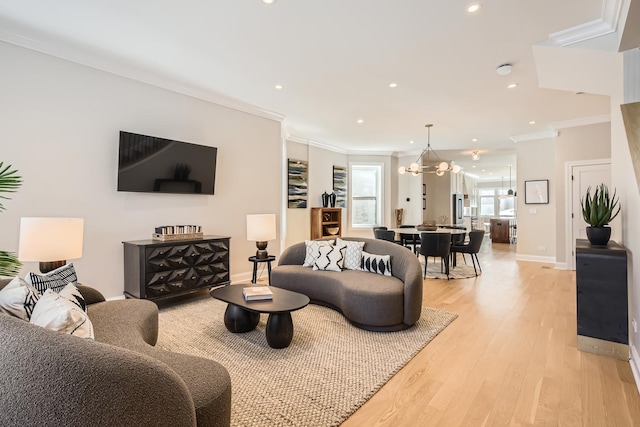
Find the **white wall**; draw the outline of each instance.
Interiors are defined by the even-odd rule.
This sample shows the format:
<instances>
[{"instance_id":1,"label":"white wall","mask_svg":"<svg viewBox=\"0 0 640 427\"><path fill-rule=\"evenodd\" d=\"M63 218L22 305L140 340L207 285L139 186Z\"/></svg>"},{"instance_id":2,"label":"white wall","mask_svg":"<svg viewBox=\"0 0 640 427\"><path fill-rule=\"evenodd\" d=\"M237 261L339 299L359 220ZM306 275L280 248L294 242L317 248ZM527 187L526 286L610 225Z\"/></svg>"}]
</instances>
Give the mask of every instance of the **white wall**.
<instances>
[{"instance_id":1,"label":"white wall","mask_svg":"<svg viewBox=\"0 0 640 427\"><path fill-rule=\"evenodd\" d=\"M556 188L559 184L555 178L554 145L554 138L522 142L516 146L518 171L517 176L517 212L518 228L517 259L547 262L555 262L556 236ZM549 204L525 204L524 181L549 179Z\"/></svg>"},{"instance_id":2,"label":"white wall","mask_svg":"<svg viewBox=\"0 0 640 427\"><path fill-rule=\"evenodd\" d=\"M393 209L403 208L403 224L416 225L423 223L422 198L423 200L422 189L422 175L417 177L407 173L400 175L397 171L399 166L390 172L397 174L397 187L395 201ZM406 166L415 161L415 155L397 158L397 164ZM392 217L391 225L396 225Z\"/></svg>"},{"instance_id":3,"label":"white wall","mask_svg":"<svg viewBox=\"0 0 640 427\"><path fill-rule=\"evenodd\" d=\"M612 97L611 113L612 117L612 146L611 150L612 166L612 183L619 191L622 209L622 242L629 252L630 314L635 320L640 320L640 221L640 193L635 176L620 110L620 104L640 101L640 52L637 48L624 53L624 88L620 88L618 95ZM631 331L632 356L637 376L640 366L640 333ZM640 379L636 376L636 382Z\"/></svg>"},{"instance_id":4,"label":"white wall","mask_svg":"<svg viewBox=\"0 0 640 427\"><path fill-rule=\"evenodd\" d=\"M108 297L121 297L123 290L123 256L122 241L148 239L156 225L190 223L202 225L206 234L231 236L231 265L232 279L247 277L252 265L246 260L255 250L255 244L246 240L245 215L251 213L281 213L282 187L282 159L281 126L279 122L242 112L4 43L0 43L0 115L2 122L0 129L0 160L17 168L24 179L24 185L5 205L8 210L0 215L0 245L5 250L17 251L20 216L58 216L81 217L85 218L84 257L73 261L81 282L94 286ZM118 137L119 130L124 130L218 147L216 194L212 196L124 193L116 192ZM269 243L269 251L279 253L278 241ZM38 268L36 263L27 263L21 273Z\"/></svg>"}]
</instances>

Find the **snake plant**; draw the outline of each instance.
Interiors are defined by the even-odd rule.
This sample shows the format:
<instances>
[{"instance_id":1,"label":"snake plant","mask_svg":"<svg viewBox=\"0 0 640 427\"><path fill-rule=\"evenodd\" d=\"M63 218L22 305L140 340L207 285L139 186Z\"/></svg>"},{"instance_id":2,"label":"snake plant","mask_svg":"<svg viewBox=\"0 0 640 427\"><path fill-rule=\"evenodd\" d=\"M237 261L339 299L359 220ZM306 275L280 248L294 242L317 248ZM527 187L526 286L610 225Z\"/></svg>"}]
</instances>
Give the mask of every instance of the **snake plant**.
<instances>
[{"instance_id":1,"label":"snake plant","mask_svg":"<svg viewBox=\"0 0 640 427\"><path fill-rule=\"evenodd\" d=\"M616 195L615 189L611 198L606 184L601 184L596 187L595 192L591 196L591 187L588 187L585 197L581 201L582 212L584 221L593 227L603 227L608 224L619 214L620 210L619 198Z\"/></svg>"},{"instance_id":2,"label":"snake plant","mask_svg":"<svg viewBox=\"0 0 640 427\"><path fill-rule=\"evenodd\" d=\"M13 169L11 165L4 166L3 162L0 162L0 199L8 200L10 198L1 194L2 193L15 193L22 183L22 178L18 174L17 170ZM19 273L21 265L17 258L16 254L8 251L0 251L0 276L13 276ZM0 205L0 212L6 209L1 202Z\"/></svg>"}]
</instances>

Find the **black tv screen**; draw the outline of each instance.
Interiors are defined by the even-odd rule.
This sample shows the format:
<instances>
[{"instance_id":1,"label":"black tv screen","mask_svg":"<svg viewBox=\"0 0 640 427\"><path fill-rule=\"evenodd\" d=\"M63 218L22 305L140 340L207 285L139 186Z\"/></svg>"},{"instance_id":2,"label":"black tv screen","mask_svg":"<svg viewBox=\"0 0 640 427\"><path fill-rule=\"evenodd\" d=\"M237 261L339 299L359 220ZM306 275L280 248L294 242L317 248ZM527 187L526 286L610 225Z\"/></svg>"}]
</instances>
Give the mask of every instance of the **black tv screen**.
<instances>
[{"instance_id":1,"label":"black tv screen","mask_svg":"<svg viewBox=\"0 0 640 427\"><path fill-rule=\"evenodd\" d=\"M117 187L118 191L164 193L180 193L214 195L215 179L217 155L217 148L190 143L121 131L119 142L118 176Z\"/></svg>"}]
</instances>

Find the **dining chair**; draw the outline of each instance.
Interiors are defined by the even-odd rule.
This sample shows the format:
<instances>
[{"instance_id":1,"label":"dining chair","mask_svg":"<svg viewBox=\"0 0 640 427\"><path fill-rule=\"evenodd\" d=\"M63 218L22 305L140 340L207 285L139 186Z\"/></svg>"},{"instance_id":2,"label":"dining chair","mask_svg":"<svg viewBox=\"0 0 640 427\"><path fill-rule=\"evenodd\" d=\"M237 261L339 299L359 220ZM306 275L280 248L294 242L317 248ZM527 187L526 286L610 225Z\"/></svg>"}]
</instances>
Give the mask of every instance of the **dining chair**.
<instances>
[{"instance_id":1,"label":"dining chair","mask_svg":"<svg viewBox=\"0 0 640 427\"><path fill-rule=\"evenodd\" d=\"M411 249L416 256L419 256L419 252L418 252L420 244L420 239L419 234L411 233L399 233L401 245ZM398 229L407 229L411 228L413 229L417 226L411 225L400 225Z\"/></svg>"},{"instance_id":2,"label":"dining chair","mask_svg":"<svg viewBox=\"0 0 640 427\"><path fill-rule=\"evenodd\" d=\"M466 254L470 254L473 262L474 270L476 276L478 275L476 267L476 261L479 270L482 271L477 255L479 251L482 244L483 239L485 232L484 230L473 230L469 232L469 241L467 244L451 245L451 252L455 258L457 253L461 253L466 265L466 258L463 256Z\"/></svg>"},{"instance_id":3,"label":"dining chair","mask_svg":"<svg viewBox=\"0 0 640 427\"><path fill-rule=\"evenodd\" d=\"M427 266L429 257L440 257L441 267L441 274L443 270L446 275L449 280L449 259L451 243L451 233L421 233L420 238L421 238L420 253L424 256L425 260L424 273L423 277L426 278Z\"/></svg>"},{"instance_id":4,"label":"dining chair","mask_svg":"<svg viewBox=\"0 0 640 427\"><path fill-rule=\"evenodd\" d=\"M395 241L395 232L391 230L375 229L374 230L374 235L376 239L385 240L396 243L399 243Z\"/></svg>"}]
</instances>

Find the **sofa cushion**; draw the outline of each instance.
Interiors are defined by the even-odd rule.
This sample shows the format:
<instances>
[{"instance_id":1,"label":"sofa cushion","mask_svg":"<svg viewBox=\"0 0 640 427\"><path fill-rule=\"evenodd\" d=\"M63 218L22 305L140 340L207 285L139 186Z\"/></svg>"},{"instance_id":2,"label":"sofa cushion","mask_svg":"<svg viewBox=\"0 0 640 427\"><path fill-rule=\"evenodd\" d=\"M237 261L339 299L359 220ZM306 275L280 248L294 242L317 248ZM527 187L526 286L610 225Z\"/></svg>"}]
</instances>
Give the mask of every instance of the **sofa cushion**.
<instances>
[{"instance_id":1,"label":"sofa cushion","mask_svg":"<svg viewBox=\"0 0 640 427\"><path fill-rule=\"evenodd\" d=\"M356 241L349 241L338 238L336 241L336 245L345 245L347 246L343 268L351 270L361 270L361 259L362 253L364 246L364 242Z\"/></svg>"},{"instance_id":2,"label":"sofa cushion","mask_svg":"<svg viewBox=\"0 0 640 427\"><path fill-rule=\"evenodd\" d=\"M10 314L23 320L29 321L34 308L40 296L39 292L20 277L16 277L3 288L0 291L0 308Z\"/></svg>"},{"instance_id":3,"label":"sofa cushion","mask_svg":"<svg viewBox=\"0 0 640 427\"><path fill-rule=\"evenodd\" d=\"M69 263L63 266L44 274L40 274L31 272L26 275L25 280L35 288L42 294L48 289L51 289L56 292L60 292L68 283L75 283L78 281L73 263Z\"/></svg>"},{"instance_id":4,"label":"sofa cushion","mask_svg":"<svg viewBox=\"0 0 640 427\"><path fill-rule=\"evenodd\" d=\"M94 335L92 323L85 312L74 303L48 288L35 305L30 319L30 323L56 331L66 333L77 337L84 338L93 339Z\"/></svg>"},{"instance_id":5,"label":"sofa cushion","mask_svg":"<svg viewBox=\"0 0 640 427\"><path fill-rule=\"evenodd\" d=\"M312 241L308 240L304 242L306 251L305 254L305 258L303 264L304 267L313 267L314 264L319 254L319 248L322 246L331 246L334 244L334 240L328 240Z\"/></svg>"},{"instance_id":6,"label":"sofa cushion","mask_svg":"<svg viewBox=\"0 0 640 427\"><path fill-rule=\"evenodd\" d=\"M313 270L337 271L338 272L342 271L342 267L344 262L344 257L347 247L346 245L340 246L337 245L333 246L319 246L319 253L313 265Z\"/></svg>"},{"instance_id":7,"label":"sofa cushion","mask_svg":"<svg viewBox=\"0 0 640 427\"><path fill-rule=\"evenodd\" d=\"M383 275L388 276L392 276L391 269L391 263L389 255L381 255L371 254L363 251L361 261L361 269L364 271Z\"/></svg>"}]
</instances>

